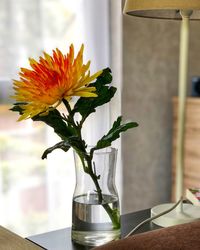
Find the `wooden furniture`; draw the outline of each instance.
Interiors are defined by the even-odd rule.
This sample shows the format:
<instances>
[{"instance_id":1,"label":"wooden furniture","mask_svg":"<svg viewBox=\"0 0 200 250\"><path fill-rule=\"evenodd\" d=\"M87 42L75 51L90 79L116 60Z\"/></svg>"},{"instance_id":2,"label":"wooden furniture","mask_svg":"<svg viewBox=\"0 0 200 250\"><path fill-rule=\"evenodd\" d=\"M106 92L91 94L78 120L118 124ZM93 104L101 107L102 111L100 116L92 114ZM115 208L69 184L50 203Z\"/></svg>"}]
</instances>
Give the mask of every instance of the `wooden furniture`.
<instances>
[{"instance_id":1,"label":"wooden furniture","mask_svg":"<svg viewBox=\"0 0 200 250\"><path fill-rule=\"evenodd\" d=\"M68 228L67 229L63 229L34 236L28 238L30 240L49 250L83 250L90 249L89 247L79 246L81 245L76 245L71 242L71 230L72 229ZM122 227L122 239L129 232L137 225L142 221L150 217L150 209L146 209L148 210L143 210L138 212L130 213L131 214L122 215L121 219ZM146 232L152 230L160 228L152 223L147 223L139 229L136 233Z\"/></svg>"},{"instance_id":2,"label":"wooden furniture","mask_svg":"<svg viewBox=\"0 0 200 250\"><path fill-rule=\"evenodd\" d=\"M25 239L24 239L10 231L0 226L0 250L42 250L43 248L38 246L35 244Z\"/></svg>"},{"instance_id":3,"label":"wooden furniture","mask_svg":"<svg viewBox=\"0 0 200 250\"><path fill-rule=\"evenodd\" d=\"M186 110L185 131L184 154L184 189L194 187L200 187L200 98L189 97L186 101ZM175 160L176 150L176 145L177 123L177 112L178 100L176 96L173 100L173 136L172 167L172 200L174 200L175 194L175 166L176 158Z\"/></svg>"}]
</instances>

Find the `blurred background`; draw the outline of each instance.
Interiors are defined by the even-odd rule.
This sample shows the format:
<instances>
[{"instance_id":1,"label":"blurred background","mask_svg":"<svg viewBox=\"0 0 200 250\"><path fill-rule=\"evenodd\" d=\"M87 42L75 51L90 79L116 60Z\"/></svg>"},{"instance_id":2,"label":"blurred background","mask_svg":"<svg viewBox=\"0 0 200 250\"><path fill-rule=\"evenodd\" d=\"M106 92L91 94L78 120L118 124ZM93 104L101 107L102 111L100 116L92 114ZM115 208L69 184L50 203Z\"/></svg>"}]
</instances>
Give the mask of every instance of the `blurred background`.
<instances>
[{"instance_id":1,"label":"blurred background","mask_svg":"<svg viewBox=\"0 0 200 250\"><path fill-rule=\"evenodd\" d=\"M172 108L172 97L177 95L179 40L179 22L135 18L122 15L123 0L36 0L32 1L20 0L0 0L0 116L0 224L23 236L27 236L61 228L71 226L71 203L75 181L73 159L73 152L64 153L58 150L49 155L48 160L41 160L41 155L46 148L55 144L58 139L52 130L40 123L33 123L29 120L18 123L16 114L9 111L13 101L8 97L12 94L12 79L16 79L20 67L28 67L28 57L38 58L44 50L49 53L57 47L65 54L68 50L68 46L73 42L76 54L83 42L85 46L85 62L91 58L91 73L106 67L111 67L113 74L113 85L117 87L118 91L112 102L98 110L87 122L84 133L86 140L92 144L106 132L118 115L122 114L125 120L130 119L139 123L139 127L123 135L121 140L114 144L118 149L117 177L116 182L120 196L122 213L126 213L147 208L170 200L171 194L172 130L173 125ZM191 26L190 61L189 80L195 75L199 75L199 56L200 33L198 29L198 23L193 22Z\"/></svg>"},{"instance_id":2,"label":"blurred background","mask_svg":"<svg viewBox=\"0 0 200 250\"><path fill-rule=\"evenodd\" d=\"M30 120L17 123L18 115L9 111L13 102L10 97L13 93L12 88L12 79L18 79L18 74L20 67L29 67L28 62L29 57L37 59L41 56L43 51L51 54L52 49L58 48L64 53L68 53L68 48L73 42L76 55L82 44L85 44L84 63L91 59L91 73L107 67L111 67L116 80L115 84L119 91L113 103L101 108L89 118L84 128L84 136L88 144L92 145L107 132L110 127L112 120L121 114L120 90L121 84L121 15L120 3L113 3L116 1L70 0L36 0L32 1L20 0L0 0L0 55L2 59L0 63L0 224L25 237L43 232L71 226L71 214L72 198L75 181L73 151L67 153L57 150L45 160L41 160L41 155L46 148L55 144L59 139L50 128L41 123L34 123ZM122 183L120 150L119 149L118 162L117 184L121 193ZM111 44L113 40L119 40L112 46ZM120 148L120 141L115 145ZM112 105L112 114L110 111ZM117 13L116 17L113 12Z\"/></svg>"}]
</instances>

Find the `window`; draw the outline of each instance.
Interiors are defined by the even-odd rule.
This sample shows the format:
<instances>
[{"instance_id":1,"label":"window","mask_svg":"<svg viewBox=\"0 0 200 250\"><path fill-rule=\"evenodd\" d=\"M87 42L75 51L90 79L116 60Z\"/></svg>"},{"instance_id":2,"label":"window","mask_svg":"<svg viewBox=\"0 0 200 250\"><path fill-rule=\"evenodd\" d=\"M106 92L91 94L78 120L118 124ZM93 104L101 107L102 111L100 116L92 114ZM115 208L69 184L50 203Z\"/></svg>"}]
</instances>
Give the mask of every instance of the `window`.
<instances>
[{"instance_id":1,"label":"window","mask_svg":"<svg viewBox=\"0 0 200 250\"><path fill-rule=\"evenodd\" d=\"M56 47L67 53L69 44L74 42L76 53L83 42L85 45L85 60L92 59L92 72L110 65L110 51L108 16L109 8L109 1L95 0L37 0L33 1L21 0L1 0L0 5L0 33L1 37L0 48L1 61L0 70L0 224L23 236L31 235L60 228L71 226L71 203L75 180L73 160L73 152L64 153L58 150L49 155L47 160L42 160L41 155L46 148L53 145L59 140L52 129L40 123L34 123L30 120L16 122L19 116L9 111L12 102L9 97L12 93L12 84L11 79L16 79L20 67L28 67L28 57L37 58L44 50L50 53ZM85 135L92 143L108 130L110 123L109 107L103 107L87 124ZM105 116L102 124L101 114ZM92 130L95 126L98 132Z\"/></svg>"},{"instance_id":2,"label":"window","mask_svg":"<svg viewBox=\"0 0 200 250\"><path fill-rule=\"evenodd\" d=\"M55 1L39 0L30 2L19 0L8 0L0 2L0 11L1 25L0 29L2 40L0 47L1 60L0 75L0 166L0 224L24 236L62 227L71 225L71 216L66 214L71 212L71 200L75 181L73 163L73 156L71 151L67 154L58 151L47 160L41 160L41 154L48 146L52 146L58 139L49 128L40 123L34 123L30 120L18 123L17 121L17 115L9 111L11 104L11 100L9 97L12 93L12 84L11 79L16 77L20 66L28 66L28 57L32 56L36 57L40 55L42 50L51 50L56 47L60 47L66 50L68 45L65 41L74 40L80 43L76 36L77 14L74 10L76 6L68 1ZM78 1L77 5L82 2Z\"/></svg>"}]
</instances>

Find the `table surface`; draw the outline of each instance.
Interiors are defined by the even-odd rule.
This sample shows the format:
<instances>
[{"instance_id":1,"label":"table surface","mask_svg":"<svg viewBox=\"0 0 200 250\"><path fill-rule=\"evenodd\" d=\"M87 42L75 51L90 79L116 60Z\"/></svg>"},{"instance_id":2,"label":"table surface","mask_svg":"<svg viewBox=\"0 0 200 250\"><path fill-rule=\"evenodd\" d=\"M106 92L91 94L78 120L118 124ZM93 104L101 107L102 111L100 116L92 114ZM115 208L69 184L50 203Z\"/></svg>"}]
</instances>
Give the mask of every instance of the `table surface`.
<instances>
[{"instance_id":1,"label":"table surface","mask_svg":"<svg viewBox=\"0 0 200 250\"><path fill-rule=\"evenodd\" d=\"M67 229L62 229L42 234L29 237L28 239L33 242L41 246L45 249L50 250L83 250L92 249L89 247L81 246L73 243L71 240L71 228L65 228ZM150 209L140 211L124 215L121 216L121 226L122 232L121 234L122 238L126 235L137 225L144 220L150 217ZM139 233L161 228L150 222L141 227L136 233Z\"/></svg>"}]
</instances>

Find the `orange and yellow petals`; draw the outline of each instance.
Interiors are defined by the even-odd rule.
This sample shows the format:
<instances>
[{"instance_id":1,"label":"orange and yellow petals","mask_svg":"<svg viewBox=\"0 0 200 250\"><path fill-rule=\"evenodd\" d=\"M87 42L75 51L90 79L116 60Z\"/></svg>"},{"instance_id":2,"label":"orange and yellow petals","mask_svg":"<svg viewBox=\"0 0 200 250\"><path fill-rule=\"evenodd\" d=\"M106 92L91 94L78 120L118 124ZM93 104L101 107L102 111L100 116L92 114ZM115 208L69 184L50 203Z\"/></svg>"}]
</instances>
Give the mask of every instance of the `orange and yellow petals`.
<instances>
[{"instance_id":1,"label":"orange and yellow petals","mask_svg":"<svg viewBox=\"0 0 200 250\"><path fill-rule=\"evenodd\" d=\"M97 97L97 94L95 93L81 91L77 91L76 94L76 96L85 97Z\"/></svg>"},{"instance_id":2,"label":"orange and yellow petals","mask_svg":"<svg viewBox=\"0 0 200 250\"><path fill-rule=\"evenodd\" d=\"M95 97L98 95L94 92L97 90L93 87L89 87L89 84L102 73L102 70L90 76L90 61L83 65L83 55L84 45L81 46L76 58L74 58L74 47L72 43L69 49L69 53L65 55L58 49L53 50L53 54L52 56L43 51L43 57L40 57L38 62L34 59L30 58L29 61L31 69L21 68L20 73L19 71L20 80L13 80L13 88L15 92L13 98L20 102L24 102L28 104L23 106L23 114L19 120L27 119L39 114L43 115L48 114L48 111L56 107L61 103L63 98L70 100L72 96L91 97Z\"/></svg>"},{"instance_id":3,"label":"orange and yellow petals","mask_svg":"<svg viewBox=\"0 0 200 250\"><path fill-rule=\"evenodd\" d=\"M26 119L32 118L33 117L39 114L41 114L41 109L43 113L44 112L48 110L48 106L44 106L40 103L34 103L36 104L29 103L31 104L24 105L20 105L20 106L23 110L23 116L22 114L18 120L19 121Z\"/></svg>"},{"instance_id":4,"label":"orange and yellow petals","mask_svg":"<svg viewBox=\"0 0 200 250\"><path fill-rule=\"evenodd\" d=\"M99 71L91 76L87 76L82 83L83 86L87 86L100 75L101 75L103 71L101 71L103 70Z\"/></svg>"},{"instance_id":5,"label":"orange and yellow petals","mask_svg":"<svg viewBox=\"0 0 200 250\"><path fill-rule=\"evenodd\" d=\"M97 89L94 87L84 87L86 88L82 88L79 90L75 91L75 95L77 96L86 97L96 97L97 95L97 94L93 92Z\"/></svg>"}]
</instances>

